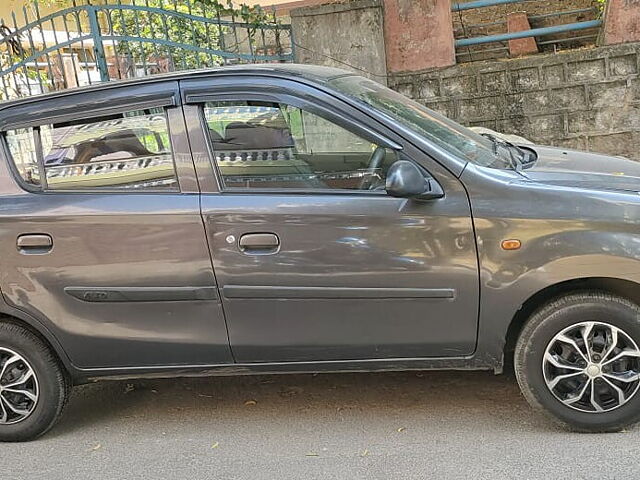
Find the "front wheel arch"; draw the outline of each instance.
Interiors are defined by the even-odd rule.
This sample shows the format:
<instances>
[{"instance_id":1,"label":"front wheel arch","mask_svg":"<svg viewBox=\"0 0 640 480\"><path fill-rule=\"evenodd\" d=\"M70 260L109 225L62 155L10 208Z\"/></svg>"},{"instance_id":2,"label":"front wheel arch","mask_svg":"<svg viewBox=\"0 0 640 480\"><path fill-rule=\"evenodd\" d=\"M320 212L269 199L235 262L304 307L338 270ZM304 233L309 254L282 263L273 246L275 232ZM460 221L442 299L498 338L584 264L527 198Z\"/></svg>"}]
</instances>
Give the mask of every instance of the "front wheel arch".
<instances>
[{"instance_id":1,"label":"front wheel arch","mask_svg":"<svg viewBox=\"0 0 640 480\"><path fill-rule=\"evenodd\" d=\"M607 277L587 277L568 280L551 285L531 295L514 314L507 329L504 341L503 353L505 362L511 369L516 344L522 330L527 322L535 312L557 298L576 292L598 292L612 294L629 300L640 305L640 284L633 281Z\"/></svg>"}]
</instances>

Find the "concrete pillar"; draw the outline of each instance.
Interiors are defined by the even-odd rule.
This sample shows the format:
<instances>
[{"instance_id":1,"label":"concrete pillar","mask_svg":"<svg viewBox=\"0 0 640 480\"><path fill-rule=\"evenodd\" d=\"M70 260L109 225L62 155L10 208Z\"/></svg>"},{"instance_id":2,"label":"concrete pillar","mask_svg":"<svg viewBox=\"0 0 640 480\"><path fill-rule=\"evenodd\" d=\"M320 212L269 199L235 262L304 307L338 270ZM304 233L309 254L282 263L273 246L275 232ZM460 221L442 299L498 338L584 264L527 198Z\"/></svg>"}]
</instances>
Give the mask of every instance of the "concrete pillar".
<instances>
[{"instance_id":1,"label":"concrete pillar","mask_svg":"<svg viewBox=\"0 0 640 480\"><path fill-rule=\"evenodd\" d=\"M383 9L382 0L355 0L339 3L334 3L291 9L292 36L296 43L294 49L296 62L330 66L350 70L384 84L387 78L383 29Z\"/></svg>"},{"instance_id":2,"label":"concrete pillar","mask_svg":"<svg viewBox=\"0 0 640 480\"><path fill-rule=\"evenodd\" d=\"M606 45L640 41L640 0L608 0L604 16L603 40Z\"/></svg>"},{"instance_id":3,"label":"concrete pillar","mask_svg":"<svg viewBox=\"0 0 640 480\"><path fill-rule=\"evenodd\" d=\"M384 33L386 50L387 66L389 73L418 71L430 68L449 66L455 64L455 53L451 7L451 0L385 0L384 25Z\"/></svg>"},{"instance_id":4,"label":"concrete pillar","mask_svg":"<svg viewBox=\"0 0 640 480\"><path fill-rule=\"evenodd\" d=\"M528 37L519 39L509 40L508 44L510 56L515 57L522 56L534 53L538 53L538 48L534 37ZM531 29L527 14L524 12L513 12L508 14L507 15L507 24L508 32L511 33L529 30Z\"/></svg>"}]
</instances>

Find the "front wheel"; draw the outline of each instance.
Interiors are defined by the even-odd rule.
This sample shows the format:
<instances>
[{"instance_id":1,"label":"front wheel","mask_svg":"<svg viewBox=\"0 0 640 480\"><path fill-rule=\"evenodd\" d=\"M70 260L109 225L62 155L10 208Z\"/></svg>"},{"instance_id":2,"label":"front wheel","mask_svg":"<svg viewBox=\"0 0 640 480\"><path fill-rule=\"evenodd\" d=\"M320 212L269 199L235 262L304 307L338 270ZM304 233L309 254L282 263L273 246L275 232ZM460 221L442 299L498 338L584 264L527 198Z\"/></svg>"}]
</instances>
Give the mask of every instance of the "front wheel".
<instances>
[{"instance_id":1,"label":"front wheel","mask_svg":"<svg viewBox=\"0 0 640 480\"><path fill-rule=\"evenodd\" d=\"M535 313L523 328L516 346L514 363L517 380L526 399L534 408L545 412L558 422L572 430L590 432L618 431L640 420L640 307L623 298L599 292L587 292L567 295L550 302Z\"/></svg>"},{"instance_id":2,"label":"front wheel","mask_svg":"<svg viewBox=\"0 0 640 480\"><path fill-rule=\"evenodd\" d=\"M36 336L22 327L11 323L0 323L0 441L24 441L33 439L43 434L51 428L59 418L68 398L69 384L58 361L47 346Z\"/></svg>"}]
</instances>

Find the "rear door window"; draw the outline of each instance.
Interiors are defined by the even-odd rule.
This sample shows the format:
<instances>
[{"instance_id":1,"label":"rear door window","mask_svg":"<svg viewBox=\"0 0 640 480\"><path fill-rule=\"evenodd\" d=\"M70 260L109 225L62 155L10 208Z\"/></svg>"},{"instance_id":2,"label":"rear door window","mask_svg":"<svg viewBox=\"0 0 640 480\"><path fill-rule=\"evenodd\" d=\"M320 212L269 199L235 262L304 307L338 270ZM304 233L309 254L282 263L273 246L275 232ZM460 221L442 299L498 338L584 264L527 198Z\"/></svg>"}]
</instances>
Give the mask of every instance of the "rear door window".
<instances>
[{"instance_id":1,"label":"rear door window","mask_svg":"<svg viewBox=\"0 0 640 480\"><path fill-rule=\"evenodd\" d=\"M33 128L8 131L6 135L7 144L17 172L25 183L46 190L78 190L89 191L112 190L175 191L178 187L166 115L163 109L133 111L113 116L41 126Z\"/></svg>"}]
</instances>

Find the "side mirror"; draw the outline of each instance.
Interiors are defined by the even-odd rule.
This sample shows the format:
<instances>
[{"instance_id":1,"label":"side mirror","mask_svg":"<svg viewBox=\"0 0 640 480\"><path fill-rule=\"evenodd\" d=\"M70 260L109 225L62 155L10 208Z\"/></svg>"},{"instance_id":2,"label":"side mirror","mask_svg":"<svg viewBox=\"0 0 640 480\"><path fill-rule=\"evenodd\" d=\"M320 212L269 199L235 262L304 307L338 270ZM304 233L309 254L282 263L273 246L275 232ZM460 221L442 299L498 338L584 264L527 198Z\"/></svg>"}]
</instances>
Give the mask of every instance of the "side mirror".
<instances>
[{"instance_id":1,"label":"side mirror","mask_svg":"<svg viewBox=\"0 0 640 480\"><path fill-rule=\"evenodd\" d=\"M434 179L425 177L425 175L415 163L405 160L399 160L392 164L387 173L386 182L386 190L389 195L394 197L419 199L423 200L440 198L444 196L444 192L438 183Z\"/></svg>"}]
</instances>

